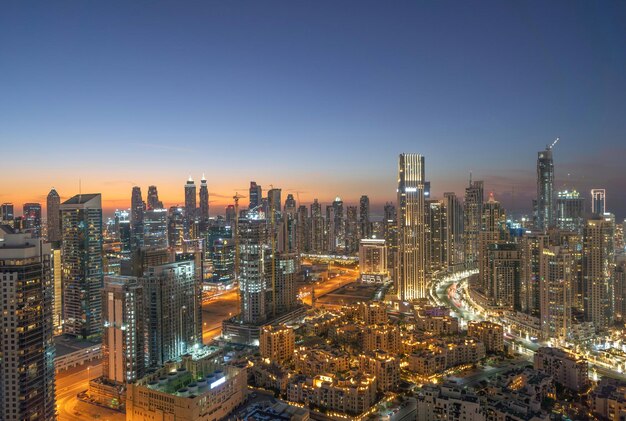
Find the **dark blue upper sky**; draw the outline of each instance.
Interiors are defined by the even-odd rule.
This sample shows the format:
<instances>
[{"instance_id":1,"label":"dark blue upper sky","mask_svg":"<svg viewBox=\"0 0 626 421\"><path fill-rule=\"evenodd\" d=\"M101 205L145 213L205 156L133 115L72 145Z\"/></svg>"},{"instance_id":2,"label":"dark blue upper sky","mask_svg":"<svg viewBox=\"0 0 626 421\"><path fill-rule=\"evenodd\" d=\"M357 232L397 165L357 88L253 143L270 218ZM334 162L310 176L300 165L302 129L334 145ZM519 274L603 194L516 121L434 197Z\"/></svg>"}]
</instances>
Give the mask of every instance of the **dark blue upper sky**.
<instances>
[{"instance_id":1,"label":"dark blue upper sky","mask_svg":"<svg viewBox=\"0 0 626 421\"><path fill-rule=\"evenodd\" d=\"M399 152L416 152L426 155L427 174L436 196L450 190L461 194L470 170L512 209L529 209L534 187L536 153L558 135L561 139L554 152L558 186L576 187L587 195L589 187L607 187L607 207L623 218L626 214L624 162L626 158L626 2L557 1L543 2L352 1L86 2L3 2L0 6L0 138L4 158L0 200L36 200L54 184L70 196L79 176L88 189L104 191L114 207L129 201L131 184L158 184L170 202L182 201L182 184L190 172L197 178L205 171L216 199L246 185L249 179L302 192L302 201L330 200L338 193L351 202L366 192L378 203L394 199L397 158Z\"/></svg>"}]
</instances>

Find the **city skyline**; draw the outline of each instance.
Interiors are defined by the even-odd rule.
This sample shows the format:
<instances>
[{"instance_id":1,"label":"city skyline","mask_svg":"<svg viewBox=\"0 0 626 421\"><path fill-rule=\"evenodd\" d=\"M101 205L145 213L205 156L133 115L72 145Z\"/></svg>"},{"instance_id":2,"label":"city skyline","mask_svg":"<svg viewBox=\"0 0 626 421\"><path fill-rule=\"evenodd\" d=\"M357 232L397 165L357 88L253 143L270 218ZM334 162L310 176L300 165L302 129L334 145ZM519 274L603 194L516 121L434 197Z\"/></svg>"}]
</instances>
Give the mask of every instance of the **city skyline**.
<instances>
[{"instance_id":1,"label":"city skyline","mask_svg":"<svg viewBox=\"0 0 626 421\"><path fill-rule=\"evenodd\" d=\"M451 190L461 195L471 171L510 211L530 213L535 190L535 154L560 136L554 155L556 189L576 187L586 198L591 188L606 188L608 208L619 218L626 216L626 199L619 193L625 182L620 160L625 154L624 90L626 55L617 43L625 37L625 5L616 2L601 8L591 4L551 3L453 5L443 2L432 4L369 5L355 10L350 4L286 5L279 7L209 3L182 8L160 3L140 14L136 6L116 2L77 10L58 3L28 9L9 5L0 19L0 37L6 58L0 83L5 101L0 102L0 134L7 155L20 154L26 144L31 151L28 162L40 171L21 172L15 160L8 160L0 194L0 202L45 202L45 195L54 186L65 199L77 193L80 178L83 192L102 192L105 212L128 207L131 186L158 185L165 205L184 203L179 189L190 173L196 181L206 174L213 208L222 211L236 190L244 193L250 180L281 187L285 193L299 191L302 202L309 203L316 197L326 204L339 194L348 203L357 203L361 194L369 195L375 214L395 196L394 161L399 152L414 152L429 157L428 174L436 198ZM34 32L19 24L26 20L42 30ZM96 151L103 159L90 159Z\"/></svg>"}]
</instances>

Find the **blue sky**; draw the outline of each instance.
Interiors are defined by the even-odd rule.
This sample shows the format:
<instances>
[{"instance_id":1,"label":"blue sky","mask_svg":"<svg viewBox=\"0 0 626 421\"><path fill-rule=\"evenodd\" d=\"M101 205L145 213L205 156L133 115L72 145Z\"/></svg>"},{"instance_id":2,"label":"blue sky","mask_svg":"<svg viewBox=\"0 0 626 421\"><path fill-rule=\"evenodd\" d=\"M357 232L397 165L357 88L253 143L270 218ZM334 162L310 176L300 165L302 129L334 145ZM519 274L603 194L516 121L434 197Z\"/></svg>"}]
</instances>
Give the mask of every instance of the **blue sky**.
<instances>
[{"instance_id":1,"label":"blue sky","mask_svg":"<svg viewBox=\"0 0 626 421\"><path fill-rule=\"evenodd\" d=\"M105 2L56 1L52 2L3 2L0 6L0 140L4 154L0 201L40 200L53 184L63 197L76 193L78 177L87 190L101 191L111 207L123 207L130 199L131 185L157 184L167 203L182 202L182 185L189 174L206 174L217 208L225 204L235 189L245 188L251 179L301 193L302 201L330 201L337 194L352 202L367 193L377 205L394 199L398 152L414 152L426 155L427 174L436 197L449 190L462 194L470 170L511 209L528 210L534 190L536 152L558 135L561 139L554 152L558 186L576 187L587 195L591 187L606 187L608 208L623 218L626 214L624 162L626 151L626 2L446 2L291 1Z\"/></svg>"}]
</instances>

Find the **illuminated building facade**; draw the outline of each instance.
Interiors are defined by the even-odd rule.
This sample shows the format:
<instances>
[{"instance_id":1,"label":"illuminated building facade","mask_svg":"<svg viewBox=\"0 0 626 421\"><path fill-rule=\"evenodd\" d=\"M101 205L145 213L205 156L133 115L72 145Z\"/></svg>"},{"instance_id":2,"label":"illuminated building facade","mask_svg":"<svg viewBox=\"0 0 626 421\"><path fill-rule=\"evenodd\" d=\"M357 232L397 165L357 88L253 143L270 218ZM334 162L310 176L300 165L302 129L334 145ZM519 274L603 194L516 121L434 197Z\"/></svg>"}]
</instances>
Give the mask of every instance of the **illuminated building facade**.
<instances>
[{"instance_id":1,"label":"illuminated building facade","mask_svg":"<svg viewBox=\"0 0 626 421\"><path fill-rule=\"evenodd\" d=\"M244 323L259 324L267 319L266 295L268 289L265 275L266 253L265 247L266 237L266 221L262 219L256 219L240 218L238 226L239 226L239 282L241 305L241 318Z\"/></svg>"},{"instance_id":2,"label":"illuminated building facade","mask_svg":"<svg viewBox=\"0 0 626 421\"><path fill-rule=\"evenodd\" d=\"M293 329L282 325L269 325L261 328L259 339L259 351L262 358L266 358L271 361L280 363L291 359L294 355L295 343L295 333Z\"/></svg>"},{"instance_id":3,"label":"illuminated building facade","mask_svg":"<svg viewBox=\"0 0 626 421\"><path fill-rule=\"evenodd\" d=\"M61 233L60 210L60 197L56 190L52 188L47 197L47 205L46 209L47 219L47 240L50 242L57 242L61 240Z\"/></svg>"},{"instance_id":4,"label":"illuminated building facade","mask_svg":"<svg viewBox=\"0 0 626 421\"><path fill-rule=\"evenodd\" d=\"M554 225L554 207L555 203L554 196L554 167L551 147L546 147L545 150L538 152L537 167L537 201L536 228L539 230L546 230Z\"/></svg>"},{"instance_id":5,"label":"illuminated building facade","mask_svg":"<svg viewBox=\"0 0 626 421\"><path fill-rule=\"evenodd\" d=\"M383 239L363 239L360 241L359 252L359 266L362 280L368 282L382 282L387 279L388 275L387 256L387 250L386 241Z\"/></svg>"},{"instance_id":6,"label":"illuminated building facade","mask_svg":"<svg viewBox=\"0 0 626 421\"><path fill-rule=\"evenodd\" d=\"M52 274L50 245L25 233L14 234L0 227L0 279L3 291L0 301L0 360L0 420L56 420L54 354L52 313L54 296Z\"/></svg>"},{"instance_id":7,"label":"illuminated building facade","mask_svg":"<svg viewBox=\"0 0 626 421\"><path fill-rule=\"evenodd\" d=\"M100 335L102 326L101 319L101 292L103 285L103 265L102 210L100 194L79 194L62 203L60 207L62 230L62 257L64 321L63 332L74 336L89 337Z\"/></svg>"},{"instance_id":8,"label":"illuminated building facade","mask_svg":"<svg viewBox=\"0 0 626 421\"><path fill-rule=\"evenodd\" d=\"M398 227L398 288L399 298L404 301L426 298L426 279L427 263L425 215L424 179L425 172L423 155L403 153L399 156L398 179L398 187L397 191L398 201L397 217Z\"/></svg>"},{"instance_id":9,"label":"illuminated building facade","mask_svg":"<svg viewBox=\"0 0 626 421\"><path fill-rule=\"evenodd\" d=\"M370 218L370 201L368 196L364 195L360 197L359 210L359 231L361 239L366 238L370 238L372 235L372 228Z\"/></svg>"},{"instance_id":10,"label":"illuminated building facade","mask_svg":"<svg viewBox=\"0 0 626 421\"><path fill-rule=\"evenodd\" d=\"M143 244L145 248L158 249L168 248L168 220L167 209L160 209L149 209L144 212L143 221Z\"/></svg>"},{"instance_id":11,"label":"illuminated building facade","mask_svg":"<svg viewBox=\"0 0 626 421\"><path fill-rule=\"evenodd\" d=\"M40 203L25 203L23 206L23 231L30 234L34 237L42 237L42 212Z\"/></svg>"},{"instance_id":12,"label":"illuminated building facade","mask_svg":"<svg viewBox=\"0 0 626 421\"><path fill-rule=\"evenodd\" d=\"M593 215L598 216L603 216L606 211L606 193L605 189L591 189L592 207L592 211Z\"/></svg>"},{"instance_id":13,"label":"illuminated building facade","mask_svg":"<svg viewBox=\"0 0 626 421\"><path fill-rule=\"evenodd\" d=\"M484 199L484 192L483 181L472 181L470 176L470 184L465 190L464 217L464 232L465 258L466 264L468 268L473 267L477 264L479 256L479 237L482 225L482 210Z\"/></svg>"},{"instance_id":14,"label":"illuminated building facade","mask_svg":"<svg viewBox=\"0 0 626 421\"><path fill-rule=\"evenodd\" d=\"M584 198L575 190L569 191L565 190L557 193L556 206L556 224L559 229L572 231L581 234L584 227Z\"/></svg>"},{"instance_id":15,"label":"illuminated building facade","mask_svg":"<svg viewBox=\"0 0 626 421\"><path fill-rule=\"evenodd\" d=\"M175 360L188 351L189 348L202 342L202 320L200 300L201 290L198 279L195 274L195 266L193 261L181 261L162 265L148 267L145 275L139 280L144 290L145 312L145 321L147 334L147 367L157 367L169 360Z\"/></svg>"}]
</instances>

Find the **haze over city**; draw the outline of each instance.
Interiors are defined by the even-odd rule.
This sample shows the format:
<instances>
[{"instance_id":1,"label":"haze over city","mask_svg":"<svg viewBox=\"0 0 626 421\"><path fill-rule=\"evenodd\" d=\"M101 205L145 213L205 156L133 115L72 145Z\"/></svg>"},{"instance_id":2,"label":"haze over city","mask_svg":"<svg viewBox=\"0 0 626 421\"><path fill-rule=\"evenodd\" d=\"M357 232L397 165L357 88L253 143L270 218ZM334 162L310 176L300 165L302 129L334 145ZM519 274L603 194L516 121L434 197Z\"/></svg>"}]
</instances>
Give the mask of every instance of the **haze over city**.
<instances>
[{"instance_id":1,"label":"haze over city","mask_svg":"<svg viewBox=\"0 0 626 421\"><path fill-rule=\"evenodd\" d=\"M414 150L428 157L427 178L431 179L434 198L466 187L470 171L513 212L530 213L535 189L535 153L558 136L562 139L555 150L557 188L576 186L587 197L591 188L604 187L612 210L618 217L626 216L626 199L618 191L624 183L626 85L625 12L623 3L555 2L485 2L479 6L449 2L384 4L379 2L251 3L213 2L185 4L108 2L78 8L71 2L41 3L31 8L7 1L0 16L1 79L0 132L5 156L17 157L28 151L28 172L18 159L4 159L0 201L41 201L53 185L64 199L78 192L80 178L83 192L102 192L105 212L128 207L131 186L157 185L166 205L183 203L182 186L190 174L198 181L204 172L208 180L213 212L222 214L236 190L244 192L250 180L299 193L304 204L318 198L326 204L339 194L347 203L356 203L361 193L370 195L374 213L381 215L383 203L395 197L396 154Z\"/></svg>"}]
</instances>

